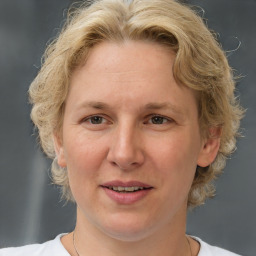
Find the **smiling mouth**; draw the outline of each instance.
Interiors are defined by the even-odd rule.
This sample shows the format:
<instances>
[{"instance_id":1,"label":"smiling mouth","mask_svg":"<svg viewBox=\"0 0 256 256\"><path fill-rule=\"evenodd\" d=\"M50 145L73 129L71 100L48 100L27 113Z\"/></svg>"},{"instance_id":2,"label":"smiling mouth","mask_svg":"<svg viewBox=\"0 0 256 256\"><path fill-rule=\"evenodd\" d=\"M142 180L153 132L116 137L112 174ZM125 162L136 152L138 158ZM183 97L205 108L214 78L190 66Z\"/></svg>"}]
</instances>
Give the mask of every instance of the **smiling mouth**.
<instances>
[{"instance_id":1,"label":"smiling mouth","mask_svg":"<svg viewBox=\"0 0 256 256\"><path fill-rule=\"evenodd\" d=\"M134 186L130 187L114 186L103 186L103 187L114 191L120 193L132 193L137 192L143 190L148 190L152 188L153 187L142 187Z\"/></svg>"}]
</instances>

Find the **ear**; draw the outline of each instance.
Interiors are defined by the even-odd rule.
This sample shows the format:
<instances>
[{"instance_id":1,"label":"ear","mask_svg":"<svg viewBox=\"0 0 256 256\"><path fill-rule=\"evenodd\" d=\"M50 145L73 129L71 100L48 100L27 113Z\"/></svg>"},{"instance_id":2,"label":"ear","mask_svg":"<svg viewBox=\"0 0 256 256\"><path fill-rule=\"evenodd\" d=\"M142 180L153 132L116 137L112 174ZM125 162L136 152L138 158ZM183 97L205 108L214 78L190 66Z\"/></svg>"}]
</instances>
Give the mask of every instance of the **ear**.
<instances>
[{"instance_id":1,"label":"ear","mask_svg":"<svg viewBox=\"0 0 256 256\"><path fill-rule=\"evenodd\" d=\"M218 153L218 152L220 145L221 128L219 127L211 127L213 128L209 128L209 138L205 139L205 141L203 142L201 150L198 158L197 165L201 167L206 167L210 165L215 159Z\"/></svg>"},{"instance_id":2,"label":"ear","mask_svg":"<svg viewBox=\"0 0 256 256\"><path fill-rule=\"evenodd\" d=\"M65 157L64 152L63 144L62 139L61 139L59 134L54 133L53 137L54 147L57 159L58 165L61 167L65 168L67 166Z\"/></svg>"}]
</instances>

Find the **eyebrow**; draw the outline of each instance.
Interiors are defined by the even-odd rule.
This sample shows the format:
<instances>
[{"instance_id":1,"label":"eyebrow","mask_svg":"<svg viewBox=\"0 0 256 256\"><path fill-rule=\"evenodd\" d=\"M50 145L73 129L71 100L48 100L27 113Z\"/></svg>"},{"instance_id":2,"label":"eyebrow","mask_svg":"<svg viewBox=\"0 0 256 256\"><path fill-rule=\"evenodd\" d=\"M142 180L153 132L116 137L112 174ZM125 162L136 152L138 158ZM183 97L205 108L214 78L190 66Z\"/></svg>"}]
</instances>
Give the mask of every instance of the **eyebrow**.
<instances>
[{"instance_id":1,"label":"eyebrow","mask_svg":"<svg viewBox=\"0 0 256 256\"><path fill-rule=\"evenodd\" d=\"M178 114L184 114L184 110L183 110L178 107L174 105L169 102L165 102L161 103L149 103L145 105L145 109L148 110L155 110L166 109L170 109L174 112Z\"/></svg>"},{"instance_id":2,"label":"eyebrow","mask_svg":"<svg viewBox=\"0 0 256 256\"><path fill-rule=\"evenodd\" d=\"M103 102L95 101L88 101L90 102L85 102L80 106L83 107L91 107L97 109L110 109L111 107L107 104Z\"/></svg>"},{"instance_id":3,"label":"eyebrow","mask_svg":"<svg viewBox=\"0 0 256 256\"><path fill-rule=\"evenodd\" d=\"M178 107L174 105L169 102L157 103L153 102L151 103L147 103L143 108L146 110L154 110L169 109L174 112L178 114L184 114L184 110L183 110ZM108 104L103 102L97 101L87 101L89 102L85 102L80 106L83 108L90 107L95 109L104 110L109 110L113 108Z\"/></svg>"}]
</instances>

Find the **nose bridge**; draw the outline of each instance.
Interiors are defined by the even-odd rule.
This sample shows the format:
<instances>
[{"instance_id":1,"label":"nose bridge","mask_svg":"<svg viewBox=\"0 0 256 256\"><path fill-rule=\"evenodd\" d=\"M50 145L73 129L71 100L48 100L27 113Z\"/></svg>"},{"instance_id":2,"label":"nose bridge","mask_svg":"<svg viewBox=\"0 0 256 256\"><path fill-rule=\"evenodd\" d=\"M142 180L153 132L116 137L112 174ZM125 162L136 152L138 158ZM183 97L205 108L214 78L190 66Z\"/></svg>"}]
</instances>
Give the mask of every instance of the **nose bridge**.
<instances>
[{"instance_id":1,"label":"nose bridge","mask_svg":"<svg viewBox=\"0 0 256 256\"><path fill-rule=\"evenodd\" d=\"M129 169L142 163L144 158L140 143L140 134L139 129L136 124L136 123L131 120L127 119L119 123L116 128L113 132L112 142L109 151L108 157L111 162L118 166L122 169Z\"/></svg>"}]
</instances>

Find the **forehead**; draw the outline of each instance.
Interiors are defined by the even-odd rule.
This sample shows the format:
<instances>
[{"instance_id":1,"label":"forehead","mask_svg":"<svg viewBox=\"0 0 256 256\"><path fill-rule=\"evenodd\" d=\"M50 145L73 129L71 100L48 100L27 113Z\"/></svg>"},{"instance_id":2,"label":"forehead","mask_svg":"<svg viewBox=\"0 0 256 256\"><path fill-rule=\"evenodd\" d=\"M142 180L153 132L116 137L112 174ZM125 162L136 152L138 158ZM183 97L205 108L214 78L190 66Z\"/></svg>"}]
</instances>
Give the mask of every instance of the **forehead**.
<instances>
[{"instance_id":1,"label":"forehead","mask_svg":"<svg viewBox=\"0 0 256 256\"><path fill-rule=\"evenodd\" d=\"M121 43L103 42L92 48L88 56L84 65L75 70L71 78L71 87L70 94L77 92L75 96L81 100L101 102L110 101L114 104L115 100L120 104L139 106L140 103L145 105L153 103L161 104L164 102L169 102L174 105L174 103L179 104L183 107L188 99L194 101L194 94L191 89L176 83L173 74L173 64L175 60L175 54L168 48L157 43L137 41L129 41Z\"/></svg>"},{"instance_id":2,"label":"forehead","mask_svg":"<svg viewBox=\"0 0 256 256\"><path fill-rule=\"evenodd\" d=\"M162 69L165 65L168 69L172 67L175 57L175 53L171 49L166 46L162 45L158 43L146 41L135 41L129 40L122 42L118 43L110 42L106 41L101 43L94 46L89 53L86 63L87 69L95 70L101 70L107 72L126 72L133 71L136 64L136 70L140 66L139 71L148 71L149 68L156 70L160 68ZM143 62L148 63L148 66L143 65L142 66ZM138 62L140 62L138 66Z\"/></svg>"},{"instance_id":3,"label":"forehead","mask_svg":"<svg viewBox=\"0 0 256 256\"><path fill-rule=\"evenodd\" d=\"M76 69L73 73L71 79L71 86L76 83L82 83L89 86L92 82L95 86L104 83L108 88L110 84L110 81L117 84L119 90L122 85L133 83L133 88L139 88L141 83L145 82L158 83L162 82L171 83L175 83L173 76L172 69L175 58L175 54L168 48L156 43L140 41L126 41L121 43L105 42L98 44L91 49L84 64ZM161 89L159 85L159 90Z\"/></svg>"}]
</instances>

